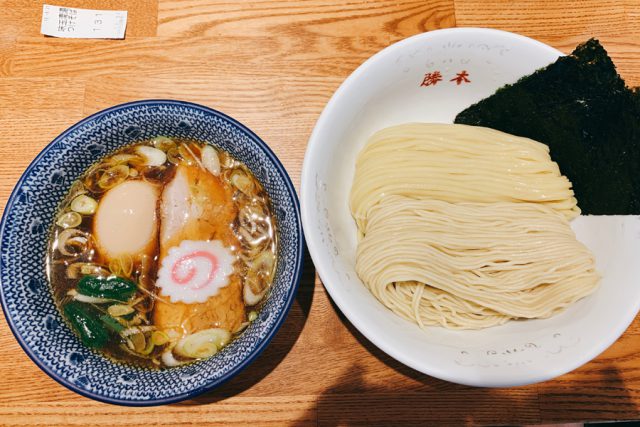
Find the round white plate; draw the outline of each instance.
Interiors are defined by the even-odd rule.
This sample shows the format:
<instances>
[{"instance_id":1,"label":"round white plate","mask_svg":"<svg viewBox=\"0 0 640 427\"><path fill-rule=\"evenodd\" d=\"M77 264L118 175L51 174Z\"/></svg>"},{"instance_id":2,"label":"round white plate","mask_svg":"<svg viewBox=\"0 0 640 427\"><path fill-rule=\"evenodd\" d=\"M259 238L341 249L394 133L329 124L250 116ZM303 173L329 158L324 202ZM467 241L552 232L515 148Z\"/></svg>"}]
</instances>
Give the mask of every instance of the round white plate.
<instances>
[{"instance_id":1,"label":"round white plate","mask_svg":"<svg viewBox=\"0 0 640 427\"><path fill-rule=\"evenodd\" d=\"M388 126L413 121L450 123L461 110L491 94L500 87L555 61L562 53L540 42L515 34L489 29L462 28L427 32L399 42L376 54L357 69L337 90L320 117L310 139L303 167L301 193L303 223L308 246L319 275L333 300L360 332L381 349L399 361L425 374L462 384L495 387L522 385L546 380L568 372L591 360L613 343L633 320L640 307L640 263L636 261L640 248L640 216L582 216L571 222L578 238L592 250L603 278L597 291L551 319L520 321L478 331L454 331L433 327L424 330L392 313L372 296L355 273L356 226L350 214L347 201L353 177L355 158L371 134Z\"/></svg>"}]
</instances>

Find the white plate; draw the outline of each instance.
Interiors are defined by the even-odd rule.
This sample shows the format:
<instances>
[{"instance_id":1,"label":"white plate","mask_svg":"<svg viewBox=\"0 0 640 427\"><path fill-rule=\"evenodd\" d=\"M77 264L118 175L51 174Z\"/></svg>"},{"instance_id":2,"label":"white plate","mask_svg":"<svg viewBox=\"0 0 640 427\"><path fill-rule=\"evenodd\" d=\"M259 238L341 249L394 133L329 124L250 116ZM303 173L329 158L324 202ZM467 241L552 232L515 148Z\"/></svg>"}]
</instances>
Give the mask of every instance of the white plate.
<instances>
[{"instance_id":1,"label":"white plate","mask_svg":"<svg viewBox=\"0 0 640 427\"><path fill-rule=\"evenodd\" d=\"M396 316L372 296L355 273L356 226L349 212L347 201L353 177L356 155L372 133L387 126L413 121L450 123L461 110L494 92L498 88L555 61L562 53L540 42L515 34L489 29L462 28L435 31L414 36L388 47L365 62L337 90L320 117L310 139L303 167L301 193L303 223L308 246L319 275L333 300L360 332L381 349L399 361L423 373L461 384L496 387L521 385L543 381L568 372L589 361L613 343L633 320L640 307L640 263L636 259L640 249L640 216L582 216L573 221L572 225L579 239L593 251L603 278L597 291L552 319L515 322L479 331L452 331L437 327L424 330ZM443 77L434 84L423 86L425 74L437 72ZM464 70L468 82L454 80Z\"/></svg>"}]
</instances>

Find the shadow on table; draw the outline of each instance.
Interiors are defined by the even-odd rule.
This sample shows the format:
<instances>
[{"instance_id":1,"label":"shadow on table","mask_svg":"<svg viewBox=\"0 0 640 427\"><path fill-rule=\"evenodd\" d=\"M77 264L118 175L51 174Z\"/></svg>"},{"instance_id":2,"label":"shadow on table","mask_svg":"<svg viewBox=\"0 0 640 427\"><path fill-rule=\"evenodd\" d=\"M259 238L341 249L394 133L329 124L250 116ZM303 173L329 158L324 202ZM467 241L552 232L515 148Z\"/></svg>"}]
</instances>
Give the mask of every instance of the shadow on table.
<instances>
[{"instance_id":1,"label":"shadow on table","mask_svg":"<svg viewBox=\"0 0 640 427\"><path fill-rule=\"evenodd\" d=\"M404 425L487 425L517 425L594 420L612 420L629 419L640 416L637 408L617 369L606 362L604 367L597 361L587 366L592 368L537 385L509 388L482 388L459 385L431 377L409 368L389 356L366 339L341 313L340 319L348 330L367 351L397 373L410 380L397 384L380 380L381 372L373 372L358 362L346 370L319 396L314 407L310 408L294 425L298 427L308 425L310 419L317 419L317 425Z\"/></svg>"},{"instance_id":2,"label":"shadow on table","mask_svg":"<svg viewBox=\"0 0 640 427\"><path fill-rule=\"evenodd\" d=\"M277 367L289 352L297 340L308 318L314 294L315 274L315 269L306 246L304 256L304 264L300 284L296 296L285 321L265 350L247 367L226 383L211 391L191 400L180 403L184 405L207 404L216 402L241 393L259 382Z\"/></svg>"},{"instance_id":3,"label":"shadow on table","mask_svg":"<svg viewBox=\"0 0 640 427\"><path fill-rule=\"evenodd\" d=\"M640 407L634 397L637 393L637 387L630 387L626 384L618 366L613 364L624 363L624 358L608 358L606 354L573 372L561 377L557 380L541 383L538 387L542 420L547 423L569 422L576 420L596 422L601 421L611 425L609 421L634 420L640 420ZM624 375L629 379L638 377L631 375L633 368Z\"/></svg>"}]
</instances>

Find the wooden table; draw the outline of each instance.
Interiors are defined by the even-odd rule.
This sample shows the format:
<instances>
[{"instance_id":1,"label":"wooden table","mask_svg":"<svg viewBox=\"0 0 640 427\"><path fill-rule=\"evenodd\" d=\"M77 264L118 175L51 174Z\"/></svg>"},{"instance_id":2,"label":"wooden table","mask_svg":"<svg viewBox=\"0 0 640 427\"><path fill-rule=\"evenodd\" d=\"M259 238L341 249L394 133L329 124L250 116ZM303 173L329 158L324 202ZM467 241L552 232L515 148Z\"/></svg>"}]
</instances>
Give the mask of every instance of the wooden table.
<instances>
[{"instance_id":1,"label":"wooden table","mask_svg":"<svg viewBox=\"0 0 640 427\"><path fill-rule=\"evenodd\" d=\"M280 157L297 187L307 139L322 108L342 81L368 57L392 43L423 31L456 26L476 26L500 28L533 37L567 52L592 35L600 39L630 85L640 85L640 2L636 0L511 1L485 0L303 1L161 0L50 0L54 4L89 8L128 9L129 19L125 40L75 40L48 38L39 34L42 0L0 0L0 198L3 206L24 168L48 142L69 126L89 114L115 104L143 98L176 98L211 106L239 119L263 138ZM346 321L329 299L308 257L300 290L286 322L268 348L249 368L220 388L189 402L154 408L127 408L98 403L70 392L40 371L19 348L3 317L0 321L0 347L3 353L0 368L0 425L199 425L215 423L298 425L397 424L523 424L640 418L640 319L598 359L551 382L509 389L483 389L461 386L431 378L401 365L373 346Z\"/></svg>"}]
</instances>

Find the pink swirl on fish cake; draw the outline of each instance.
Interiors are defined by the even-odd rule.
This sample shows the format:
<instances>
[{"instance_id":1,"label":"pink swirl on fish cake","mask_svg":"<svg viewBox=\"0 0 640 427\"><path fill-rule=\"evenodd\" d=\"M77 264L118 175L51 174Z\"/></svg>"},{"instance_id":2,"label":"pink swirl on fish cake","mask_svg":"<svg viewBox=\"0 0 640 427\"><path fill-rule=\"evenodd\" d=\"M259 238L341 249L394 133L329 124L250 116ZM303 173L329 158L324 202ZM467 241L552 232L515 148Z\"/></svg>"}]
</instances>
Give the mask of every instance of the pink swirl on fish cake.
<instances>
[{"instance_id":1,"label":"pink swirl on fish cake","mask_svg":"<svg viewBox=\"0 0 640 427\"><path fill-rule=\"evenodd\" d=\"M230 250L224 247L220 241L194 241L184 240L177 246L170 249L167 256L162 260L156 284L161 290L162 294L169 297L172 302L182 302L189 303L204 302L209 298L216 295L220 289L229 284L228 276L232 275L234 258Z\"/></svg>"}]
</instances>

